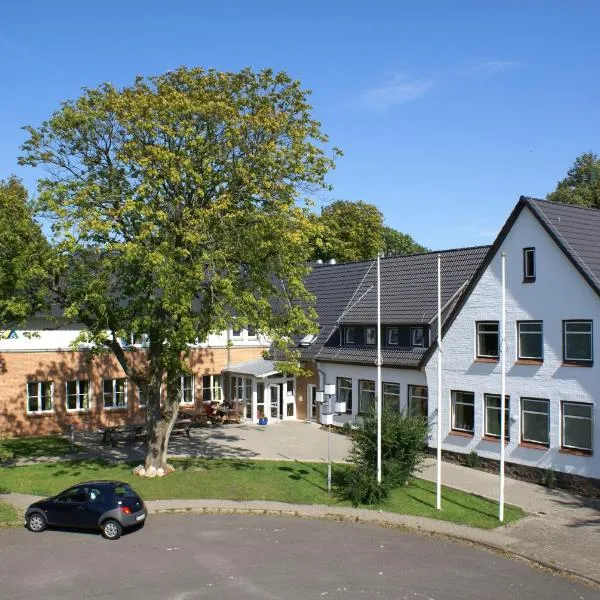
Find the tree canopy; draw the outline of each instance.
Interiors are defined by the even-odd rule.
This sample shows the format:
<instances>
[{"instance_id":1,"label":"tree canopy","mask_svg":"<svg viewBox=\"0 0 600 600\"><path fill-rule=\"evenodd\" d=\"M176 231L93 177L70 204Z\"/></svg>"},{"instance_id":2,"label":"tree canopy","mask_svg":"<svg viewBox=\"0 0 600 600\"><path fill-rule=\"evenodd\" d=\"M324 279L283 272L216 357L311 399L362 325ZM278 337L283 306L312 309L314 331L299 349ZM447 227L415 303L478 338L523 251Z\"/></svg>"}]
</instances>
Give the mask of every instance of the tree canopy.
<instances>
[{"instance_id":1,"label":"tree canopy","mask_svg":"<svg viewBox=\"0 0 600 600\"><path fill-rule=\"evenodd\" d=\"M39 226L34 220L27 192L21 181L15 177L10 177L0 182L0 336L2 331L20 324L29 316L42 307L47 299L43 284L47 282L47 262L48 244Z\"/></svg>"},{"instance_id":2,"label":"tree canopy","mask_svg":"<svg viewBox=\"0 0 600 600\"><path fill-rule=\"evenodd\" d=\"M62 283L54 298L70 317L86 325L90 339L111 349L128 376L146 395L150 439L145 467L166 466L166 448L179 403L178 377L185 371L189 341L206 339L208 333L249 324L275 339L314 329L314 312L308 307L311 299L303 284L310 241L316 234L304 194L327 187L324 177L334 164L319 124L311 117L307 91L285 73L245 70L235 73L184 67L155 77L137 78L133 84L120 90L107 83L65 104L38 128L26 127L30 137L23 146L22 164L46 167L52 174L39 181L39 211L52 223L54 251L61 260ZM150 336L146 362L136 361L120 347L119 340L126 332ZM166 378L167 402L160 407L160 385Z\"/></svg>"},{"instance_id":3,"label":"tree canopy","mask_svg":"<svg viewBox=\"0 0 600 600\"><path fill-rule=\"evenodd\" d=\"M339 262L348 262L375 259L379 251L385 254L407 254L425 251L424 247L419 245L409 236L384 225L384 217L376 206L362 201L351 201L337 200L323 208L320 217L313 217L321 229L317 229L319 237L313 243L313 260L321 259L326 260L334 258Z\"/></svg>"},{"instance_id":4,"label":"tree canopy","mask_svg":"<svg viewBox=\"0 0 600 600\"><path fill-rule=\"evenodd\" d=\"M547 200L586 207L600 209L600 160L596 154L592 152L586 152L577 157L572 166L568 171L566 177L559 181L555 190L551 193L547 195Z\"/></svg>"}]
</instances>

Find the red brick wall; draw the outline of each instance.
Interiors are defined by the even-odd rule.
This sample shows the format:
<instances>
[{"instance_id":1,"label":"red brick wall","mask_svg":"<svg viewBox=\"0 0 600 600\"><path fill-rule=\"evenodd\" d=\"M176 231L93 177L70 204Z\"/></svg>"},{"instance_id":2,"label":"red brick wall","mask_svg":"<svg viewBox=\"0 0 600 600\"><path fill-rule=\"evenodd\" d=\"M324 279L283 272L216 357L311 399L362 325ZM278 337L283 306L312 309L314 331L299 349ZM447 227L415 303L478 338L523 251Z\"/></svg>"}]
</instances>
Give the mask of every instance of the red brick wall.
<instances>
[{"instance_id":1,"label":"red brick wall","mask_svg":"<svg viewBox=\"0 0 600 600\"><path fill-rule=\"evenodd\" d=\"M67 432L72 424L78 429L95 429L107 424L121 424L145 419L145 410L140 408L137 389L133 382L128 382L127 397L127 407L120 409L103 409L102 384L103 379L124 377L124 373L111 353L96 357L89 363L90 353L77 351L59 352L18 352L0 353L0 434L11 436L23 436ZM192 349L189 360L191 371L195 376L196 406L200 406L202 399L202 375L217 374L229 363L233 364L260 358L264 348L257 347L229 348L212 348ZM27 384L31 381L54 381L53 410L50 414L27 415ZM91 388L91 407L89 411L73 413L66 410L66 381L77 379L89 380ZM145 356L141 352L136 360L143 360Z\"/></svg>"}]
</instances>

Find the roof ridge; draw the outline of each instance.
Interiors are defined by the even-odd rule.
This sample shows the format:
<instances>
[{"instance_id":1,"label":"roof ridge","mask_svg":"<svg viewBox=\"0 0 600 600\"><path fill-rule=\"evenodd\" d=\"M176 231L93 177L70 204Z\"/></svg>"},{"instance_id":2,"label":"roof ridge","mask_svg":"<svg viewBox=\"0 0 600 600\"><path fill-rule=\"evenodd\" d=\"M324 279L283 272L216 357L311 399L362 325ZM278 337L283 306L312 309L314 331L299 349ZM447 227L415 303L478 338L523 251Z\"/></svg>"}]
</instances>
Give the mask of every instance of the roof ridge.
<instances>
[{"instance_id":1,"label":"roof ridge","mask_svg":"<svg viewBox=\"0 0 600 600\"><path fill-rule=\"evenodd\" d=\"M591 211L598 213L600 213L600 209L596 208L560 202L552 201L550 200L523 196L524 201L532 202L530 201L542 203L549 205L553 205L566 207L576 209Z\"/></svg>"}]
</instances>

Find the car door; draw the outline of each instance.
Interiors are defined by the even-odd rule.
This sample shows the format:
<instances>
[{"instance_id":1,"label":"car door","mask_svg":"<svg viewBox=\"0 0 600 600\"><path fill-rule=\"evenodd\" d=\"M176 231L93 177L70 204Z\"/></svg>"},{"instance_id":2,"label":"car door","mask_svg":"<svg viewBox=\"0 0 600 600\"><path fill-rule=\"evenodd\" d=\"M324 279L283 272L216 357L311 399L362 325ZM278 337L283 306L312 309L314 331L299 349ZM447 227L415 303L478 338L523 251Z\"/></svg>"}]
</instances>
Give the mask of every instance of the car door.
<instances>
[{"instance_id":1,"label":"car door","mask_svg":"<svg viewBox=\"0 0 600 600\"><path fill-rule=\"evenodd\" d=\"M51 506L47 509L48 521L53 525L64 527L82 527L83 515L87 501L87 495L84 486L75 486L64 491L55 498Z\"/></svg>"},{"instance_id":2,"label":"car door","mask_svg":"<svg viewBox=\"0 0 600 600\"><path fill-rule=\"evenodd\" d=\"M103 486L92 486L86 487L86 501L85 508L80 515L80 527L89 528L98 528L99 519L109 508L111 492Z\"/></svg>"}]
</instances>

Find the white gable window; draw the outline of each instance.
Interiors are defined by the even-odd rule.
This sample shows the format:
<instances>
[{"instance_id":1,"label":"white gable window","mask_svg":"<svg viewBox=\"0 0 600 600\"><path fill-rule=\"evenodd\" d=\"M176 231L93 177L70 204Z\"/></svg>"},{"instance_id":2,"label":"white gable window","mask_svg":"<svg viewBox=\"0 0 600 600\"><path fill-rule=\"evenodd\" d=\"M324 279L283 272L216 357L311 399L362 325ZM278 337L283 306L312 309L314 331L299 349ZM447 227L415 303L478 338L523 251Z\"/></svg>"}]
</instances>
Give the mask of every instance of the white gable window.
<instances>
[{"instance_id":1,"label":"white gable window","mask_svg":"<svg viewBox=\"0 0 600 600\"><path fill-rule=\"evenodd\" d=\"M518 333L518 359L543 361L543 323L540 321L525 321L517 323Z\"/></svg>"},{"instance_id":2,"label":"white gable window","mask_svg":"<svg viewBox=\"0 0 600 600\"><path fill-rule=\"evenodd\" d=\"M566 402L562 402L562 448L581 450L591 452L592 448L593 412L593 405L584 403Z\"/></svg>"},{"instance_id":3,"label":"white gable window","mask_svg":"<svg viewBox=\"0 0 600 600\"><path fill-rule=\"evenodd\" d=\"M564 362L568 363L592 365L593 360L593 329L591 320L574 320L572 321L563 321L563 334Z\"/></svg>"},{"instance_id":4,"label":"white gable window","mask_svg":"<svg viewBox=\"0 0 600 600\"><path fill-rule=\"evenodd\" d=\"M28 382L27 387L27 414L36 414L49 413L53 411L53 381L42 381L40 382Z\"/></svg>"},{"instance_id":5,"label":"white gable window","mask_svg":"<svg viewBox=\"0 0 600 600\"><path fill-rule=\"evenodd\" d=\"M90 385L89 380L75 380L66 382L66 391L67 411L85 411L90 409Z\"/></svg>"},{"instance_id":6,"label":"white gable window","mask_svg":"<svg viewBox=\"0 0 600 600\"><path fill-rule=\"evenodd\" d=\"M531 282L535 281L536 275L535 248L531 247L523 248L523 282Z\"/></svg>"},{"instance_id":7,"label":"white gable window","mask_svg":"<svg viewBox=\"0 0 600 600\"><path fill-rule=\"evenodd\" d=\"M103 379L103 404L105 409L110 409L125 408L127 404L127 382L126 378L118 378L114 379Z\"/></svg>"},{"instance_id":8,"label":"white gable window","mask_svg":"<svg viewBox=\"0 0 600 600\"><path fill-rule=\"evenodd\" d=\"M488 322L476 322L477 340L477 358L490 358L497 359L499 356L499 325L498 321L492 321Z\"/></svg>"}]
</instances>

